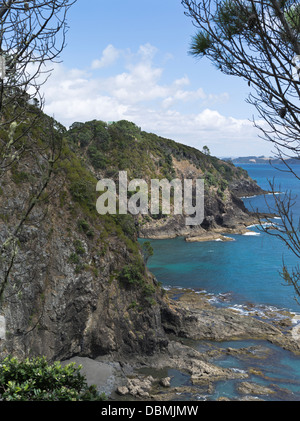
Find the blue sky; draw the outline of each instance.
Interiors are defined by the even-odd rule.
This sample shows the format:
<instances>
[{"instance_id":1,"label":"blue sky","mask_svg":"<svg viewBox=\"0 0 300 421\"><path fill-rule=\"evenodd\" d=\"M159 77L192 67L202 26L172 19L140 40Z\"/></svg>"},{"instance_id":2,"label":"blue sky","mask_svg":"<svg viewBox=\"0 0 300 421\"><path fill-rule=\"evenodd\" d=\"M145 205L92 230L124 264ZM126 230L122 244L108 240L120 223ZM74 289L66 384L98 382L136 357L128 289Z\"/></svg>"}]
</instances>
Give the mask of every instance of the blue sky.
<instances>
[{"instance_id":1,"label":"blue sky","mask_svg":"<svg viewBox=\"0 0 300 421\"><path fill-rule=\"evenodd\" d=\"M91 120L116 121L123 119L132 121L146 131L154 133L200 149L206 144L215 156L271 155L272 151L271 144L258 138L259 132L253 126L251 119L256 110L245 102L249 89L246 82L233 77L223 75L206 59L198 60L188 54L191 37L195 32L191 20L184 15L184 10L180 0L116 0L108 2L99 0L78 0L70 9L68 16L69 28L66 47L61 55L61 63L53 65L53 74L44 87L46 112L68 127L75 121L87 121Z\"/></svg>"}]
</instances>

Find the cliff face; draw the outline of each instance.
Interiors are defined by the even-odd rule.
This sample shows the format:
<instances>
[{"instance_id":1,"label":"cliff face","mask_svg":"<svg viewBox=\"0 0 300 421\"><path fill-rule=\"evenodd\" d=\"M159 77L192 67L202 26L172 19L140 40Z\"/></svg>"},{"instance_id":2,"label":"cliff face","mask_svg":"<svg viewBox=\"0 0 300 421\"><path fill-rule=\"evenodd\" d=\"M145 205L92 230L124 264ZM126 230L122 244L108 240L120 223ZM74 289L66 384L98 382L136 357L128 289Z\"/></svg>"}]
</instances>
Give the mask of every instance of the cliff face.
<instances>
[{"instance_id":1,"label":"cliff face","mask_svg":"<svg viewBox=\"0 0 300 421\"><path fill-rule=\"evenodd\" d=\"M153 277L146 269L138 246L136 228L132 217L99 216L96 212L96 180L65 142L47 188L38 200L16 236L14 247L10 247L8 241L30 206L31 200L44 177L47 160L29 153L22 156L22 160L1 176L0 245L8 244L2 251L0 266L1 281L7 277L0 311L2 326L0 340L1 356L9 353L19 356L45 355L48 359L65 359L75 355L94 357L109 354L123 355L153 354L165 346L167 342L161 321L161 309L165 304L162 291Z\"/></svg>"},{"instance_id":2,"label":"cliff face","mask_svg":"<svg viewBox=\"0 0 300 421\"><path fill-rule=\"evenodd\" d=\"M243 194L247 185L247 191L258 192L259 188L242 170L186 146L142 132L133 123L121 122L108 126L104 123L95 121L86 124L76 123L68 133L60 128L59 137L64 139L47 186L37 195L51 161L46 146L39 141L33 150L32 140L38 133L31 133L30 146L20 160L0 176L1 207L0 212L0 242L2 253L0 263L0 279L5 280L0 311L0 355L10 353L21 356L44 355L51 359L66 359L76 355L94 357L111 354L117 357L142 354L151 355L167 346L168 340L163 326L164 320L172 314L169 304L156 280L146 269L137 240L138 236L157 237L182 235L191 236L214 229L232 228L249 223L251 216L233 191ZM96 211L96 184L98 179L105 177L116 179L120 170L128 171L129 178L202 178L206 179L205 218L201 226L196 228L186 227L182 217L147 216L134 218L130 215L99 215ZM14 232L14 243L10 241Z\"/></svg>"},{"instance_id":3,"label":"cliff face","mask_svg":"<svg viewBox=\"0 0 300 421\"><path fill-rule=\"evenodd\" d=\"M146 238L170 238L178 236L183 236L189 239L196 237L201 238L201 236L208 238L207 235L217 232L240 232L248 226L257 221L256 216L250 213L245 207L243 202L240 197L246 195L262 194L261 188L243 172L233 172L228 181L225 178L224 186L221 190L218 184L210 184L205 180L210 180L210 172L206 173L206 178L202 171L194 167L194 164L187 159L178 161L173 157L173 166L176 172L176 176L180 179L190 178L194 180L204 177L205 182L204 201L204 219L200 226L187 226L185 216L176 216L163 217L158 220L144 220L140 227L140 236Z\"/></svg>"}]
</instances>

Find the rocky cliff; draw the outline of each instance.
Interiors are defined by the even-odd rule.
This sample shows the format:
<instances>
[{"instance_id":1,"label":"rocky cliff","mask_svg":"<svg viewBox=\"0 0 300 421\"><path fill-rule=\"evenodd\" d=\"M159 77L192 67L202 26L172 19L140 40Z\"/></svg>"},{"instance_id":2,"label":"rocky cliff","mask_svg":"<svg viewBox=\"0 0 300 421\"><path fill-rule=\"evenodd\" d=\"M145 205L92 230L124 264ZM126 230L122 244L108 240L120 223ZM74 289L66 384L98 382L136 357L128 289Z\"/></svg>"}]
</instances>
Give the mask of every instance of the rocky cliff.
<instances>
[{"instance_id":1,"label":"rocky cliff","mask_svg":"<svg viewBox=\"0 0 300 421\"><path fill-rule=\"evenodd\" d=\"M52 135L46 127L50 119L44 115L38 128L24 130L21 158L1 171L0 185L1 205L0 214L1 278L0 346L1 356L10 353L21 356L44 355L50 359L65 359L77 355L94 358L103 355L114 355L116 359L129 355L152 355L168 346L168 340L164 327L164 321L170 313L169 301L152 275L147 271L138 242L138 236L154 236L194 235L214 229L229 229L247 225L252 217L232 190L233 185L235 193L244 194L245 187L254 193L261 191L244 171L193 149L142 131L132 123L120 122L108 127L104 122L76 123L68 132L58 124L52 122ZM196 229L186 228L180 219L161 215L157 218L134 218L130 215L99 215L96 211L96 182L103 176L116 178L119 170L128 170L130 178L177 177L205 177L206 184L205 221Z\"/></svg>"},{"instance_id":2,"label":"rocky cliff","mask_svg":"<svg viewBox=\"0 0 300 421\"><path fill-rule=\"evenodd\" d=\"M52 173L46 188L41 191L41 184L46 176L49 163L49 146L40 137L39 149L33 149L33 143L29 144L20 160L1 173L0 189L1 193L0 232L1 257L0 268L2 296L1 301L1 333L0 338L1 356L10 353L20 356L43 355L50 359L64 359L76 355L95 357L100 355L111 354L123 355L145 353L150 355L166 345L166 338L161 322L160 310L164 303L163 292L146 268L138 245L136 228L132 217L101 216L96 213L96 180L77 155L72 152L64 138ZM30 138L24 139L25 144L37 134L32 132ZM65 137L65 130L58 137Z\"/></svg>"}]
</instances>

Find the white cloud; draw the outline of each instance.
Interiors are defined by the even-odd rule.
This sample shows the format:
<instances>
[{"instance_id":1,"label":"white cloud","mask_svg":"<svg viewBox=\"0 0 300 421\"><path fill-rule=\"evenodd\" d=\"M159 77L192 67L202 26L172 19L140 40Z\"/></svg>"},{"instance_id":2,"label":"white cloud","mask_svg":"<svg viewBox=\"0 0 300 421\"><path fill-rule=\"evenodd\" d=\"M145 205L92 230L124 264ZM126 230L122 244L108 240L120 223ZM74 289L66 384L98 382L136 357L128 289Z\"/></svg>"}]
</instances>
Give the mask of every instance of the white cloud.
<instances>
[{"instance_id":1,"label":"white cloud","mask_svg":"<svg viewBox=\"0 0 300 421\"><path fill-rule=\"evenodd\" d=\"M150 44L151 43L147 43L147 44L139 46L138 54L144 59L142 60L152 60L158 51L158 49Z\"/></svg>"},{"instance_id":2,"label":"white cloud","mask_svg":"<svg viewBox=\"0 0 300 421\"><path fill-rule=\"evenodd\" d=\"M253 146L252 153L257 145L257 132L250 121L224 116L215 109L220 104L228 101L229 96L225 91L218 95L207 93L201 88L194 89L190 88L190 81L186 75L167 83L162 83L165 68L154 65L157 49L149 44L141 45L137 52L133 54L130 50L120 51L110 44L103 52L101 59L93 62L90 70L72 69L66 69L60 64L55 65L53 74L44 87L46 102L45 111L67 126L76 121L86 121L94 119L106 121L116 121L122 119L133 121L143 129L201 149L206 143L214 155L234 155L244 154L246 141ZM111 64L119 57L122 65L119 71L109 77L101 77L98 70L96 74L92 71ZM266 142L261 141L260 146Z\"/></svg>"},{"instance_id":3,"label":"white cloud","mask_svg":"<svg viewBox=\"0 0 300 421\"><path fill-rule=\"evenodd\" d=\"M119 57L120 55L120 51L116 49L113 45L109 44L105 49L102 54L102 56L100 60L98 59L93 61L92 64L92 69L98 69L109 66L115 62Z\"/></svg>"}]
</instances>

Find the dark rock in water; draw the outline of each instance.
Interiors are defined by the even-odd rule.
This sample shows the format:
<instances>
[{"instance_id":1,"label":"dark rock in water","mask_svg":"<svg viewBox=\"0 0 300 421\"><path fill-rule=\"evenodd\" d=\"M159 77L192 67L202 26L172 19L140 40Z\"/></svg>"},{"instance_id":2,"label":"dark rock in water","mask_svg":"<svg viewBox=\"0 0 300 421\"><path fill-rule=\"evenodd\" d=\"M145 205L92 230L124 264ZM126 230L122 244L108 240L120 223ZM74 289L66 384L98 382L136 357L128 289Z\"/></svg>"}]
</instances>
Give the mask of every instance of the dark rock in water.
<instances>
[{"instance_id":1,"label":"dark rock in water","mask_svg":"<svg viewBox=\"0 0 300 421\"><path fill-rule=\"evenodd\" d=\"M266 395L275 394L274 390L268 387L260 385L256 383L246 382L242 382L238 384L237 389L239 393L249 395Z\"/></svg>"}]
</instances>

